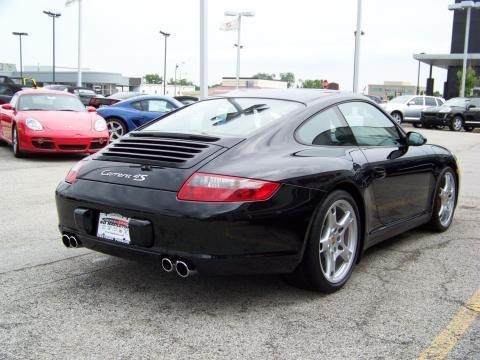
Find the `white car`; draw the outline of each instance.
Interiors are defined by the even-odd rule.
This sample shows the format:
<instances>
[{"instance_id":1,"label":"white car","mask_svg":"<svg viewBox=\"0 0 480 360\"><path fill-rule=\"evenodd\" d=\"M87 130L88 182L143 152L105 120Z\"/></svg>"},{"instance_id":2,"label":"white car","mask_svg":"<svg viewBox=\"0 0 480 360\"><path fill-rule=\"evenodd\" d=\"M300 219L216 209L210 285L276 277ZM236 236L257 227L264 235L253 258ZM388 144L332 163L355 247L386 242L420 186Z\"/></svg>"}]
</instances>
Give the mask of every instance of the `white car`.
<instances>
[{"instance_id":1,"label":"white car","mask_svg":"<svg viewBox=\"0 0 480 360\"><path fill-rule=\"evenodd\" d=\"M443 105L445 102L444 98L429 96L406 95L393 98L388 102L380 105L384 110L390 114L395 121L399 124L403 122L407 123L411 123L416 127L421 127L420 119L422 111L430 107L435 107Z\"/></svg>"}]
</instances>

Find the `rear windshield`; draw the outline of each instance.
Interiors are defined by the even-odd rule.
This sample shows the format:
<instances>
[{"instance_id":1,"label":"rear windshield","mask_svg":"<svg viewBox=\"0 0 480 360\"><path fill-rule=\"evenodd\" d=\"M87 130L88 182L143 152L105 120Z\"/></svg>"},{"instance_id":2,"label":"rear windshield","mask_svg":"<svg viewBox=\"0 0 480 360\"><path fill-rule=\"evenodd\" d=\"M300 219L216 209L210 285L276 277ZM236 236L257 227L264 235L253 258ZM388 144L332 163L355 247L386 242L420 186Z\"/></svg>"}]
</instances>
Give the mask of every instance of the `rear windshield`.
<instances>
[{"instance_id":1,"label":"rear windshield","mask_svg":"<svg viewBox=\"0 0 480 360\"><path fill-rule=\"evenodd\" d=\"M301 103L290 101L269 99L253 98L226 98L204 101L195 103L161 119L141 131L153 131L196 134L242 137L246 136L267 125L274 122L289 113L305 106Z\"/></svg>"}]
</instances>

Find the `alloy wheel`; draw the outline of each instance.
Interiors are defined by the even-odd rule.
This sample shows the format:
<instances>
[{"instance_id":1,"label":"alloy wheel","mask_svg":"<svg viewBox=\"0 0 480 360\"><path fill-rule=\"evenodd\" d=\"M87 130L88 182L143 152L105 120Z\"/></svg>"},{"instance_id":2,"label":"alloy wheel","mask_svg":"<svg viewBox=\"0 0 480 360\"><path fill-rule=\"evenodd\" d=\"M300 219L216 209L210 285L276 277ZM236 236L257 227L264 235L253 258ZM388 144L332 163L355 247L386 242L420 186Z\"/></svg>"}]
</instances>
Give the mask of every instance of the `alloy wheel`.
<instances>
[{"instance_id":1,"label":"alloy wheel","mask_svg":"<svg viewBox=\"0 0 480 360\"><path fill-rule=\"evenodd\" d=\"M454 212L456 197L456 189L454 175L450 172L446 172L443 177L441 186L440 187L438 195L438 201L440 201L440 205L438 213L439 220L442 226L448 226L452 218Z\"/></svg>"},{"instance_id":2,"label":"alloy wheel","mask_svg":"<svg viewBox=\"0 0 480 360\"><path fill-rule=\"evenodd\" d=\"M16 127L13 129L12 140L12 145L14 154L17 154L18 152L18 135Z\"/></svg>"},{"instance_id":3,"label":"alloy wheel","mask_svg":"<svg viewBox=\"0 0 480 360\"><path fill-rule=\"evenodd\" d=\"M348 275L350 270L353 265L358 239L358 222L355 211L350 203L345 200L336 200L330 207L327 212L323 222L320 238L319 255L321 270L325 278L332 283L339 283Z\"/></svg>"},{"instance_id":4,"label":"alloy wheel","mask_svg":"<svg viewBox=\"0 0 480 360\"><path fill-rule=\"evenodd\" d=\"M124 125L118 120L108 120L107 123L110 139L112 141L116 140L123 136L125 133Z\"/></svg>"},{"instance_id":5,"label":"alloy wheel","mask_svg":"<svg viewBox=\"0 0 480 360\"><path fill-rule=\"evenodd\" d=\"M455 131L459 131L461 130L463 125L463 121L461 117L457 116L454 116L456 117L452 120L452 124L451 129Z\"/></svg>"},{"instance_id":6,"label":"alloy wheel","mask_svg":"<svg viewBox=\"0 0 480 360\"><path fill-rule=\"evenodd\" d=\"M396 112L392 114L392 117L395 122L400 125L402 121L402 116L398 113Z\"/></svg>"}]
</instances>

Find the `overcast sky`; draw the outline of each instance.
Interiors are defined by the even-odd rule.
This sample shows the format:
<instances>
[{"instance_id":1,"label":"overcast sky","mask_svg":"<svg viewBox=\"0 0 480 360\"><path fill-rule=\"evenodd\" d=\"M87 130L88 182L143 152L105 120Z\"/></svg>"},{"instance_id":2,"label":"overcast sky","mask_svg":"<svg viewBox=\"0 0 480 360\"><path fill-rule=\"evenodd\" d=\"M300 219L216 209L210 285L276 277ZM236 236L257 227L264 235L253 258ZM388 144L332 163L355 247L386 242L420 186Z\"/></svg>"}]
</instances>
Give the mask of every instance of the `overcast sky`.
<instances>
[{"instance_id":1,"label":"overcast sky","mask_svg":"<svg viewBox=\"0 0 480 360\"><path fill-rule=\"evenodd\" d=\"M222 76L234 76L236 67L236 31L219 31L220 24L228 19L223 14L225 10L255 11L255 17L242 19L242 43L241 76L251 76L258 72L277 73L291 71L299 79L326 79L338 82L342 90L351 90L353 73L354 35L357 0L301 0L291 1L269 0L209 0L208 19L209 67L209 84L219 83ZM182 72L195 82L199 82L199 0L83 0L83 66L93 71L119 72L127 76L139 76L154 72L163 74L163 37L157 32L161 29L173 35L168 39L167 78L174 77L175 62L185 62ZM450 48L453 13L446 8L454 0L363 0L363 32L361 50L360 83L362 88L368 84L381 83L385 80L406 81L416 84L418 63L412 58L412 53L449 53ZM77 67L77 4L65 8L65 0L0 0L0 36L1 40L0 62L19 64L18 38L11 35L12 31L29 32L24 41L23 65L52 65L52 19L43 14L42 10L60 11L62 15L56 22L56 66ZM447 71L434 68L435 88L442 91ZM428 75L428 65L422 65L421 84L425 86L425 80Z\"/></svg>"}]
</instances>

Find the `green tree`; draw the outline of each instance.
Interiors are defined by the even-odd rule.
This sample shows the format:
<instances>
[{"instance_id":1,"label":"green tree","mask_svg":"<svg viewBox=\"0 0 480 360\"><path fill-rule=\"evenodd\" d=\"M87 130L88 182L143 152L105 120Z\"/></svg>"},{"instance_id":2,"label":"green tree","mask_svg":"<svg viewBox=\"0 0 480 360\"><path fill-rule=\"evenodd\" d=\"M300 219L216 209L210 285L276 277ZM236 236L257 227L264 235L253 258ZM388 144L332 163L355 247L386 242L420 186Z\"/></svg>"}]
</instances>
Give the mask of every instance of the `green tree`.
<instances>
[{"instance_id":1,"label":"green tree","mask_svg":"<svg viewBox=\"0 0 480 360\"><path fill-rule=\"evenodd\" d=\"M470 96L473 88L479 83L480 83L480 79L478 78L477 78L475 70L470 66L467 69L465 84L465 96ZM456 75L457 75L457 77L459 88L461 88L462 77L463 71L458 71Z\"/></svg>"},{"instance_id":2,"label":"green tree","mask_svg":"<svg viewBox=\"0 0 480 360\"><path fill-rule=\"evenodd\" d=\"M162 84L163 82L163 81L162 77L155 73L151 73L153 74L146 74L144 77L145 83L150 84Z\"/></svg>"},{"instance_id":3,"label":"green tree","mask_svg":"<svg viewBox=\"0 0 480 360\"><path fill-rule=\"evenodd\" d=\"M303 81L302 86L304 88L308 88L323 89L323 80L316 79L314 80L310 80L308 79Z\"/></svg>"},{"instance_id":4,"label":"green tree","mask_svg":"<svg viewBox=\"0 0 480 360\"><path fill-rule=\"evenodd\" d=\"M269 80L274 80L275 78L275 74L261 73L261 72L252 76L252 78L258 79Z\"/></svg>"},{"instance_id":5,"label":"green tree","mask_svg":"<svg viewBox=\"0 0 480 360\"><path fill-rule=\"evenodd\" d=\"M295 82L295 75L291 72L288 72L284 73L280 73L280 80L288 82L287 83L288 88L292 87L292 86Z\"/></svg>"}]
</instances>

